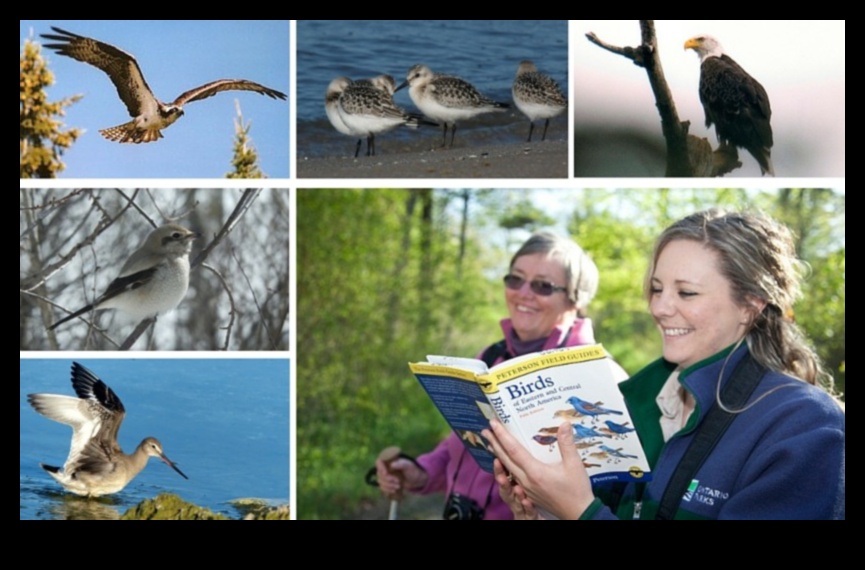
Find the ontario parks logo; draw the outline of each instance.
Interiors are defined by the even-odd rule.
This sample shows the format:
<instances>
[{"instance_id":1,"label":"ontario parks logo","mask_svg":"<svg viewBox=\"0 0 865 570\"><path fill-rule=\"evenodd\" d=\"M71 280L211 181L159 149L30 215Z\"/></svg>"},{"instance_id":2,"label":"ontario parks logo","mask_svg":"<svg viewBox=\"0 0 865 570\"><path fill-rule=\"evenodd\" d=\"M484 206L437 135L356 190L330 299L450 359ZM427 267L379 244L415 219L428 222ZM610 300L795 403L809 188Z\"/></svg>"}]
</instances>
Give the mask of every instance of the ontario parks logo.
<instances>
[{"instance_id":1,"label":"ontario parks logo","mask_svg":"<svg viewBox=\"0 0 865 570\"><path fill-rule=\"evenodd\" d=\"M694 502L711 505L727 500L730 493L710 488L706 486L701 486L698 479L693 479L683 496L684 502Z\"/></svg>"}]
</instances>

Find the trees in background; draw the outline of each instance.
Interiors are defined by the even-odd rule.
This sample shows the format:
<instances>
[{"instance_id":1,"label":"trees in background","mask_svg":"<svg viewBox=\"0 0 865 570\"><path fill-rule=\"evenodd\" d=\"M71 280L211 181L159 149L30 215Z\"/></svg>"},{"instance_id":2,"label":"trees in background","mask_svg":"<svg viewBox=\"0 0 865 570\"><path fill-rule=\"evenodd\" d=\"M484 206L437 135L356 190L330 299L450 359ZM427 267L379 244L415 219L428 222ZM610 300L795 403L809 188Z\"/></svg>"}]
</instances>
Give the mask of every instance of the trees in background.
<instances>
[{"instance_id":1,"label":"trees in background","mask_svg":"<svg viewBox=\"0 0 865 570\"><path fill-rule=\"evenodd\" d=\"M177 308L161 316L133 346L137 349L186 350L288 350L289 330L288 277L288 190L226 189L21 189L19 195L20 274L19 341L21 350L71 350L117 349L134 334L132 324L115 311L101 311L70 321L51 331L46 328L68 312L80 308L102 293L127 259L154 227L172 220L203 234L193 245L189 291Z\"/></svg>"},{"instance_id":2,"label":"trees in background","mask_svg":"<svg viewBox=\"0 0 865 570\"><path fill-rule=\"evenodd\" d=\"M449 430L405 366L432 353L472 356L502 336L497 322L506 315L501 282L511 255L533 230L564 227L592 256L601 270L601 289L587 311L596 323L598 338L631 373L660 355L660 340L646 309L641 286L654 238L671 222L697 210L715 206L759 208L785 221L800 234L801 252L812 268L796 315L844 389L844 195L823 189L788 189L756 192L737 189L680 189L562 190L302 189L298 191L297 236L297 440L300 517L353 515L366 491L361 479L381 448L397 444L410 454L429 450Z\"/></svg>"},{"instance_id":3,"label":"trees in background","mask_svg":"<svg viewBox=\"0 0 865 570\"><path fill-rule=\"evenodd\" d=\"M64 167L60 159L64 151L70 147L81 134L81 130L75 128L64 130L61 118L65 114L64 109L79 100L81 96L70 97L52 103L48 99L46 88L54 83L53 75L48 69L38 44L27 39L20 57L20 155L20 178L54 178Z\"/></svg>"}]
</instances>

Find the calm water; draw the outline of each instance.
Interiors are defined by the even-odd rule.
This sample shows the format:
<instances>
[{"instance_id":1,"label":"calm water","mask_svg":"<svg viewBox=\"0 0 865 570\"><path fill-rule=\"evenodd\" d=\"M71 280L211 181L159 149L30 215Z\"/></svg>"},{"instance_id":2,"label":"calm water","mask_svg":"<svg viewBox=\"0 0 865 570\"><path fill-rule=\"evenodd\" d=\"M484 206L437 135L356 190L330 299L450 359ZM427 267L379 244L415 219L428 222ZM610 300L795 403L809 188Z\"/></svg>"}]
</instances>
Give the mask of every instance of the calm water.
<instances>
[{"instance_id":1,"label":"calm water","mask_svg":"<svg viewBox=\"0 0 865 570\"><path fill-rule=\"evenodd\" d=\"M119 433L121 448L130 454L145 436L156 436L162 443L166 453L190 479L186 480L156 458L120 493L90 502L65 492L38 464L63 465L70 446L71 428L40 416L27 403L25 394L38 392L74 395L70 380L70 359L20 360L20 519L114 518L142 500L163 492L172 492L192 502L236 517L229 500L244 497L256 497L287 504L289 495L289 376L287 359L215 359L79 360L118 394L128 412Z\"/></svg>"},{"instance_id":2,"label":"calm water","mask_svg":"<svg viewBox=\"0 0 865 570\"><path fill-rule=\"evenodd\" d=\"M342 156L353 154L355 141L333 129L324 112L324 95L331 79L343 75L353 79L367 78L383 73L391 74L401 84L409 68L418 63L426 64L435 72L460 76L473 84L484 94L498 101L511 102L511 87L518 63L524 59L533 60L540 70L552 76L566 93L568 89L567 70L568 51L567 20L381 20L359 21L299 20L297 24L297 157ZM528 121L519 111L512 109L504 113L495 113L460 123L456 142L464 136L485 138L489 142L523 142L528 133ZM424 144L426 149L440 142L441 130L433 127L419 130L396 129L376 139L378 153L394 152L402 144ZM561 116L552 122L548 137L558 140L567 138L567 118ZM396 104L417 113L406 88L395 94Z\"/></svg>"}]
</instances>

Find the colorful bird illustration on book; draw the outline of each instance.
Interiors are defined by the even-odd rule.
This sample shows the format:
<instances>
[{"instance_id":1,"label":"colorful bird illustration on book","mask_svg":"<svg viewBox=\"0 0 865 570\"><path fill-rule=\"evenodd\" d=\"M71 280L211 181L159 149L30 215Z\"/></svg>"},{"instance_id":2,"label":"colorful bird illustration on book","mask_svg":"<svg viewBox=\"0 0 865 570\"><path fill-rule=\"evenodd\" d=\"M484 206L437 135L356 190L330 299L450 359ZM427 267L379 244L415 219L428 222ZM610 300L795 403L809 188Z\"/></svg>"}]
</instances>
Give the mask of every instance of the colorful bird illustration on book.
<instances>
[{"instance_id":1,"label":"colorful bird illustration on book","mask_svg":"<svg viewBox=\"0 0 865 570\"><path fill-rule=\"evenodd\" d=\"M604 437L610 439L613 437L599 432L593 428L583 426L579 424L575 424L571 427L573 427L576 439L584 439L592 437Z\"/></svg>"},{"instance_id":2,"label":"colorful bird illustration on book","mask_svg":"<svg viewBox=\"0 0 865 570\"><path fill-rule=\"evenodd\" d=\"M456 430L462 440L465 441L474 447L478 447L486 449L487 445L481 436L477 433L473 431L469 430Z\"/></svg>"},{"instance_id":3,"label":"colorful bird illustration on book","mask_svg":"<svg viewBox=\"0 0 865 570\"><path fill-rule=\"evenodd\" d=\"M573 422L582 418L586 416L579 412L574 409L561 409L554 412L553 417L566 421Z\"/></svg>"},{"instance_id":4,"label":"colorful bird illustration on book","mask_svg":"<svg viewBox=\"0 0 865 570\"><path fill-rule=\"evenodd\" d=\"M618 463L622 459L637 459L637 456L623 453L621 448L614 449L606 445L602 445L598 448L610 455L611 457L616 458L615 462Z\"/></svg>"},{"instance_id":5,"label":"colorful bird illustration on book","mask_svg":"<svg viewBox=\"0 0 865 570\"><path fill-rule=\"evenodd\" d=\"M623 424L619 424L610 420L606 420L605 423L609 432L615 434L621 438L624 438L627 434L635 431L635 428L629 427L626 425L630 422L626 422Z\"/></svg>"},{"instance_id":6,"label":"colorful bird illustration on book","mask_svg":"<svg viewBox=\"0 0 865 570\"><path fill-rule=\"evenodd\" d=\"M592 417L593 421L597 421L597 416L607 414L623 415L623 412L602 407L603 402L590 403L575 396L568 397L567 403L574 407L576 411L586 416Z\"/></svg>"},{"instance_id":7,"label":"colorful bird illustration on book","mask_svg":"<svg viewBox=\"0 0 865 570\"><path fill-rule=\"evenodd\" d=\"M552 452L557 441L557 437L552 435L545 435L535 434L532 439L540 445L544 445L549 447L549 451Z\"/></svg>"},{"instance_id":8,"label":"colorful bird illustration on book","mask_svg":"<svg viewBox=\"0 0 865 570\"><path fill-rule=\"evenodd\" d=\"M602 461L607 460L609 460L609 455L607 452L603 451L596 451L598 452L593 452L588 454L588 457L591 457L593 459Z\"/></svg>"}]
</instances>

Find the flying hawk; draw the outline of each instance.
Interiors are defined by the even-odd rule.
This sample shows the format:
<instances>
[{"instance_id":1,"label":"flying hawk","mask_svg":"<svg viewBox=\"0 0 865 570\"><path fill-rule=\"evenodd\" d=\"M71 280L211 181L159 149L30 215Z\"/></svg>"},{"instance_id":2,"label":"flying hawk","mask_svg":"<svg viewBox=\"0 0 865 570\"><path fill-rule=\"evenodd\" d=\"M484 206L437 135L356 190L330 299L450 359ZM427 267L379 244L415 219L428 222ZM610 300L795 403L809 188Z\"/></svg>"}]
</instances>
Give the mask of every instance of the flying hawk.
<instances>
[{"instance_id":1,"label":"flying hawk","mask_svg":"<svg viewBox=\"0 0 865 570\"><path fill-rule=\"evenodd\" d=\"M126 123L98 131L107 139L122 143L138 143L155 141L163 137L161 130L168 127L184 114L183 104L203 99L222 91L235 90L254 91L272 98L286 100L286 94L251 81L242 79L222 79L210 82L184 92L171 103L163 103L156 98L149 87L138 64L133 56L111 45L66 31L56 27L51 27L57 34L41 34L43 38L57 42L44 45L60 54L92 65L107 73L133 120Z\"/></svg>"}]
</instances>

